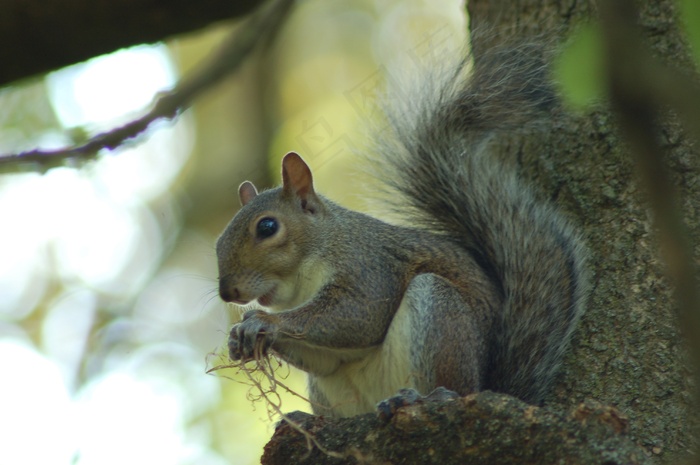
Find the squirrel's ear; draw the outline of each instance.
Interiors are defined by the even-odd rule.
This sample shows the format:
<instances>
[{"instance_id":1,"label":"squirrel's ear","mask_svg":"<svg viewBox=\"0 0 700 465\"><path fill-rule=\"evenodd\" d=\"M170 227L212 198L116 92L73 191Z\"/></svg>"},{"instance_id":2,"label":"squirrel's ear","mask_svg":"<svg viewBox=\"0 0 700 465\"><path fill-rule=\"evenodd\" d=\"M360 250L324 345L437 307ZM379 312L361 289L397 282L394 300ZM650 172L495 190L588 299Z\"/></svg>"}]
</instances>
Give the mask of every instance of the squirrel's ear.
<instances>
[{"instance_id":1,"label":"squirrel's ear","mask_svg":"<svg viewBox=\"0 0 700 465\"><path fill-rule=\"evenodd\" d=\"M309 167L297 153L290 152L283 157L282 166L283 191L289 195L298 197L302 203L302 208L313 213L316 208L317 199L313 187L313 180L311 171Z\"/></svg>"},{"instance_id":2,"label":"squirrel's ear","mask_svg":"<svg viewBox=\"0 0 700 465\"><path fill-rule=\"evenodd\" d=\"M250 202L254 198L256 197L258 193L256 188L250 181L244 181L239 187L239 196L241 203L243 206Z\"/></svg>"}]
</instances>

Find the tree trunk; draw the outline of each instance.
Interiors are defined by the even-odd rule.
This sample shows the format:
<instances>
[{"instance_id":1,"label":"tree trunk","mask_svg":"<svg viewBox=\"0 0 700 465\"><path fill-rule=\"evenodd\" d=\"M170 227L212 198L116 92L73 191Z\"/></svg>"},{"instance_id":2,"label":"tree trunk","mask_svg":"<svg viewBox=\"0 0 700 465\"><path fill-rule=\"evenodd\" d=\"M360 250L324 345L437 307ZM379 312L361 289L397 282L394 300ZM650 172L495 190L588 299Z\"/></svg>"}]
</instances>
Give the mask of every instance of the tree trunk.
<instances>
[{"instance_id":1,"label":"tree trunk","mask_svg":"<svg viewBox=\"0 0 700 465\"><path fill-rule=\"evenodd\" d=\"M687 457L687 451L693 447L691 381L678 325L671 285L666 279L645 195L636 178L634 164L617 134L613 115L604 109L581 116L562 117L540 134L504 143L502 156L515 162L522 177L531 182L543 198L550 199L582 228L591 253L592 291L589 305L547 409L568 411L589 398L614 407L629 420L629 438L643 448L645 454L658 463L675 463ZM304 457L308 439L283 423L267 447L263 463L280 463L280 456L294 463L305 457L307 463L424 463L430 456L440 463L463 463L465 459L461 428L475 424L472 417L446 420L421 407L408 413L420 426L413 425L410 436L402 433L395 423L382 426L367 416L336 422L320 419L303 424L325 448L346 453L346 458L322 461L317 451ZM469 0L468 7L472 29L490 30L473 44L475 60L479 60L479 51L497 41L513 41L513 37L538 36L556 39L564 37L577 24L594 14L594 1L562 2L558 0ZM682 200L681 208L694 245L698 243L699 160L678 124L668 117L659 136L666 151L663 155ZM666 63L686 64L690 63L678 27L676 4L670 0L654 0L643 5L640 20L645 38ZM433 445L440 452L423 457L414 448L417 438L432 437L449 439ZM508 435L523 449L535 447L537 434L531 428L532 436ZM489 463L511 463L514 458L485 448L493 454ZM603 463L600 457L587 461L581 456L577 463ZM466 415L462 404L449 407ZM605 463L635 462L630 457ZM486 402L477 395L469 402ZM587 447L600 447L595 439Z\"/></svg>"}]
</instances>

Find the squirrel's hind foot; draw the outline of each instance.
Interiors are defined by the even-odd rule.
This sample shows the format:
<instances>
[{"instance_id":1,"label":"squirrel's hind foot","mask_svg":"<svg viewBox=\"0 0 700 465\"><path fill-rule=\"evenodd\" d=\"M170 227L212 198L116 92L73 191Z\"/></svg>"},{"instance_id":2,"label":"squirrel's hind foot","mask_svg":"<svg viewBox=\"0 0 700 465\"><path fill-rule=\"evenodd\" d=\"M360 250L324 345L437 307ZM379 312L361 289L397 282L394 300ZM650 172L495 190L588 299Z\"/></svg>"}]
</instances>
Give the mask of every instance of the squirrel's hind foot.
<instances>
[{"instance_id":1,"label":"squirrel's hind foot","mask_svg":"<svg viewBox=\"0 0 700 465\"><path fill-rule=\"evenodd\" d=\"M407 406L425 403L442 402L450 401L460 397L458 393L447 389L443 387L438 387L426 396L424 396L414 389L408 388L400 390L397 394L382 401L377 404L377 414L379 419L384 422L389 422L399 409Z\"/></svg>"}]
</instances>

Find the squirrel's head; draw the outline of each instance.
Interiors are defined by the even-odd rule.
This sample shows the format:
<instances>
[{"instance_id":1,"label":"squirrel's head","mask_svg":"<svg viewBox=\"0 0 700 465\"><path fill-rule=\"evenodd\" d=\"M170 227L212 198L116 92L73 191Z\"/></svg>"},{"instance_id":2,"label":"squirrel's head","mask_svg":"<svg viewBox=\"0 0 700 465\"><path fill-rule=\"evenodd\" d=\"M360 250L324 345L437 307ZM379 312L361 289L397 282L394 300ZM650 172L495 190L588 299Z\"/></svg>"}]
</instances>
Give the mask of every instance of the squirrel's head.
<instances>
[{"instance_id":1,"label":"squirrel's head","mask_svg":"<svg viewBox=\"0 0 700 465\"><path fill-rule=\"evenodd\" d=\"M246 181L238 188L242 207L229 224L216 243L219 271L219 294L224 301L245 304L257 299L260 305L273 308L288 308L299 303L299 272L314 252L319 221L326 213L324 202L314 191L312 175L308 166L298 154L290 151L282 161L282 186L259 193L251 182Z\"/></svg>"}]
</instances>

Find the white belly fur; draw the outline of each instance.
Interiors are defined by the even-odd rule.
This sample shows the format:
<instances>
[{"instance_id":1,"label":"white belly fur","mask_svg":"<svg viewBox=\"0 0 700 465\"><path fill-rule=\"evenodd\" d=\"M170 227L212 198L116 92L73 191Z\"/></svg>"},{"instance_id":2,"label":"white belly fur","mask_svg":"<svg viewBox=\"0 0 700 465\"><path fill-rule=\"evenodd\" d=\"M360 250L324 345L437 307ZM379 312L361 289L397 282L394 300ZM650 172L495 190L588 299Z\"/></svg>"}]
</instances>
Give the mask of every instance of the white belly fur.
<instances>
[{"instance_id":1,"label":"white belly fur","mask_svg":"<svg viewBox=\"0 0 700 465\"><path fill-rule=\"evenodd\" d=\"M410 353L411 327L405 298L392 321L384 341L364 358L358 361L342 364L335 372L330 375L315 378L318 388L328 400L333 411L340 416L350 416L374 411L378 402L396 394L402 388L411 387L415 388L414 373L411 373Z\"/></svg>"}]
</instances>

